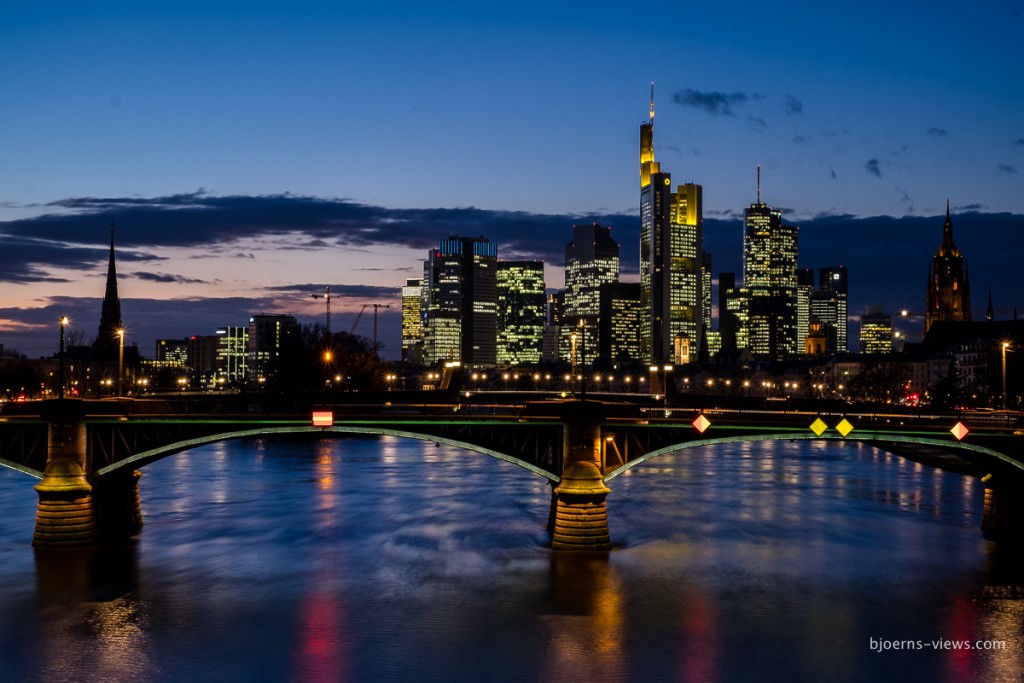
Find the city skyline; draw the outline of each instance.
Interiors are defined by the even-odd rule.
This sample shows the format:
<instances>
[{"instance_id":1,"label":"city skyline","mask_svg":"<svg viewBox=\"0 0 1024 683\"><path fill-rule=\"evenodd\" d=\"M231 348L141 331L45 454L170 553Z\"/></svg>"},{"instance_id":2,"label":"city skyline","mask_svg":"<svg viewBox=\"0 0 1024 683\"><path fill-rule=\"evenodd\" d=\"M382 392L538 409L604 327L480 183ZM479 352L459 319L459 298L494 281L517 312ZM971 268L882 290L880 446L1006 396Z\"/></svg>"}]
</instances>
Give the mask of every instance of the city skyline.
<instances>
[{"instance_id":1,"label":"city skyline","mask_svg":"<svg viewBox=\"0 0 1024 683\"><path fill-rule=\"evenodd\" d=\"M117 232L119 283L127 335L148 356L155 338L209 333L258 313L292 313L303 322L323 321L323 304L308 297L331 286L336 329L347 329L363 302L392 302L380 319L387 356L399 357L398 294L404 279L418 276L423 251L450 234L485 235L510 259L544 259L549 288L561 287L561 251L575 223L610 225L622 251L623 280L637 280L639 215L635 191L635 126L646 118L647 88L656 81L660 158L678 181L704 186L705 248L714 255L714 274L739 271L742 210L754 199L754 167L764 164L764 196L800 228L800 268L847 265L850 275L849 312L854 318L876 303L889 313L924 310L927 265L940 243L944 202L951 199L958 244L971 264L975 312L992 290L998 317L1009 317L1020 288L1012 274L1024 251L1018 236L1024 210L1017 171L1024 163L1024 110L1011 66L1019 62L1019 7L973 13L888 9L886 25L841 12L815 17L789 8L751 9L749 26L704 7L687 13L685 49L664 29L642 38L633 13L550 11L523 5L513 16L446 6L386 16L366 7L354 13L213 15L102 8L46 16L27 8L3 9L2 50L11 79L0 118L12 141L0 168L0 233L4 234L0 343L34 357L54 353L56 320L65 313L90 341L99 313L111 221ZM752 45L753 26L795 30L841 25L879 48L842 59L825 49L824 31L801 34L804 45ZM925 35L956 34L959 48L947 54L931 40L918 48L899 28ZM475 59L424 42L436 35L467 37ZM626 57L644 39L664 58L639 64ZM516 48L531 41L537 47L529 64L515 65ZM368 49L388 26L393 51ZM854 38L829 34L838 54ZM303 32L310 33L306 48L289 51ZM422 54L412 79L401 69ZM379 57L368 65L360 50Z\"/></svg>"}]
</instances>

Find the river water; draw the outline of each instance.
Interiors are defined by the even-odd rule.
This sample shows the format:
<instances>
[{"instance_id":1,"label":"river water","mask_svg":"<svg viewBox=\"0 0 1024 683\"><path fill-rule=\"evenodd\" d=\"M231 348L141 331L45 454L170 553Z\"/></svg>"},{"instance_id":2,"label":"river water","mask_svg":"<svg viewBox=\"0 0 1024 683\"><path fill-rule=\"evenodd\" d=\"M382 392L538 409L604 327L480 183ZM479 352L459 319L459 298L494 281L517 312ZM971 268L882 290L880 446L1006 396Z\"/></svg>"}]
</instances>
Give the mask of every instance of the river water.
<instances>
[{"instance_id":1,"label":"river water","mask_svg":"<svg viewBox=\"0 0 1024 683\"><path fill-rule=\"evenodd\" d=\"M923 466L854 442L760 442L688 449L647 462L612 481L608 505L614 550L603 555L556 553L547 548L548 481L513 465L459 449L391 437L348 437L317 440L239 440L197 448L146 467L140 482L145 526L132 545L79 552L36 552L30 547L36 498L29 477L0 467L0 679L24 681L789 681L1018 681L1024 678L1024 605L1006 586L1024 586L1021 558L982 540L979 530L983 488L977 480ZM893 640L913 649L878 649Z\"/></svg>"}]
</instances>

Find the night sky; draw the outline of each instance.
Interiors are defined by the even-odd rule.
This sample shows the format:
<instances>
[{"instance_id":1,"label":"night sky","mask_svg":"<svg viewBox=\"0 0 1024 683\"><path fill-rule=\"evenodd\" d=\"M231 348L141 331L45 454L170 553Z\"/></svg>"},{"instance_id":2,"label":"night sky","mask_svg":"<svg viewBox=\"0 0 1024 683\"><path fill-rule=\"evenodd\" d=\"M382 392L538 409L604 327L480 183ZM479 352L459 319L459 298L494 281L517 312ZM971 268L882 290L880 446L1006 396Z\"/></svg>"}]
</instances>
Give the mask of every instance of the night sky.
<instances>
[{"instance_id":1,"label":"night sky","mask_svg":"<svg viewBox=\"0 0 1024 683\"><path fill-rule=\"evenodd\" d=\"M622 245L624 276L635 280L638 261L638 127L647 117L650 82L656 82L656 157L677 183L696 182L704 186L705 242L717 272L740 270L742 209L755 200L755 164L762 164L762 197L800 227L800 266L849 266L851 316L876 303L889 311L923 309L928 261L940 243L947 198L953 210L957 244L968 258L976 318L983 314L989 289L999 318L1024 305L1018 271L1024 260L1024 2L996 1L967 6L960 3L666 3L651 5L587 3L288 3L3 3L0 14L0 344L33 357L56 351L58 317L66 313L87 341L96 335L111 221L117 225L119 283L128 340L152 356L154 338L206 334L260 312L294 313L305 323L323 319L323 305L308 296L332 286L335 329L348 329L361 303L394 302L405 278L419 276L426 250L448 234L483 235L498 243L501 258L542 258L548 263L548 287L561 286L563 249L574 222L600 221ZM385 356L398 354L397 309L380 314Z\"/></svg>"}]
</instances>

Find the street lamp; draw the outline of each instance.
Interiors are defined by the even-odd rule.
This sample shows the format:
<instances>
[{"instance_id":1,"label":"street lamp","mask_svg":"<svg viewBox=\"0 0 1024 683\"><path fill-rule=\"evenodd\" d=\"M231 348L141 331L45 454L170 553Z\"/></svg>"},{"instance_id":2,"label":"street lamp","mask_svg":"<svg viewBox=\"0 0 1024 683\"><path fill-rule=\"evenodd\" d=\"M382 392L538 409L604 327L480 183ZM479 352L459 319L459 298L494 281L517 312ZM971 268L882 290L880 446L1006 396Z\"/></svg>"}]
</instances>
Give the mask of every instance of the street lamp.
<instances>
[{"instance_id":1,"label":"street lamp","mask_svg":"<svg viewBox=\"0 0 1024 683\"><path fill-rule=\"evenodd\" d=\"M60 355L59 378L60 383L59 388L59 398L64 399L65 379L65 327L69 324L69 320L67 316L62 316L59 321L60 329Z\"/></svg>"},{"instance_id":2,"label":"street lamp","mask_svg":"<svg viewBox=\"0 0 1024 683\"><path fill-rule=\"evenodd\" d=\"M118 370L118 395L123 396L123 368L124 346L125 329L120 328L116 331L119 341Z\"/></svg>"},{"instance_id":3,"label":"street lamp","mask_svg":"<svg viewBox=\"0 0 1024 683\"><path fill-rule=\"evenodd\" d=\"M1007 409L1007 360L1006 355L1010 346L1009 342L1004 341L1001 345L1002 359L1002 408L1005 412Z\"/></svg>"}]
</instances>

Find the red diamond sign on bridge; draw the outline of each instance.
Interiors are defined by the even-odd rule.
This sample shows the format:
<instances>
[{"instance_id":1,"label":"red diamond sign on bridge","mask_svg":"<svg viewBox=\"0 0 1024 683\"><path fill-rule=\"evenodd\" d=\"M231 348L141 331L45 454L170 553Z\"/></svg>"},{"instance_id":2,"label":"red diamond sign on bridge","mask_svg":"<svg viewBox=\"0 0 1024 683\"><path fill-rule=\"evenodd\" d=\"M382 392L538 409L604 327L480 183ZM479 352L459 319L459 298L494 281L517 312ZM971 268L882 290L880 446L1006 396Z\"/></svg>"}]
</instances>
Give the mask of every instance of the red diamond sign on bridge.
<instances>
[{"instance_id":1,"label":"red diamond sign on bridge","mask_svg":"<svg viewBox=\"0 0 1024 683\"><path fill-rule=\"evenodd\" d=\"M696 428L698 432L702 434L707 428L711 426L710 421L701 413L691 424Z\"/></svg>"},{"instance_id":2,"label":"red diamond sign on bridge","mask_svg":"<svg viewBox=\"0 0 1024 683\"><path fill-rule=\"evenodd\" d=\"M956 425L950 430L951 432L958 441L962 441L964 437L968 434L970 430L961 422L958 421Z\"/></svg>"}]
</instances>

